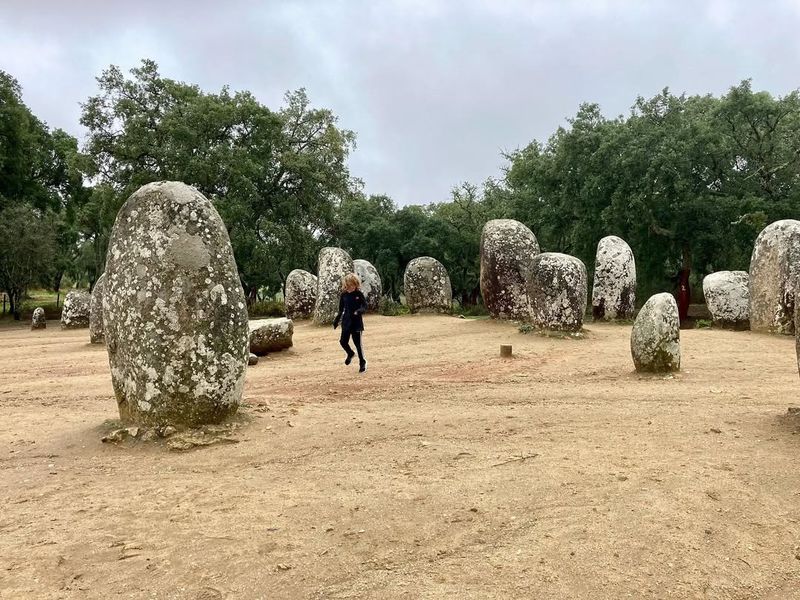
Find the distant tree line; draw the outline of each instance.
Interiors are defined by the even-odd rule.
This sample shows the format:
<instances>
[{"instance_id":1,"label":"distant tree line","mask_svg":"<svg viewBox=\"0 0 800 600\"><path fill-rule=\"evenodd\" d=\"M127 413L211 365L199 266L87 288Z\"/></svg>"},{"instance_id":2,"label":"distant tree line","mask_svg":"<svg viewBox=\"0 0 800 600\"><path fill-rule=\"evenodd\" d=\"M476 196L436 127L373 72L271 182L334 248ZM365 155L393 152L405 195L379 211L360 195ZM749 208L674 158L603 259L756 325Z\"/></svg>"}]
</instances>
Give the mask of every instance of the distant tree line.
<instances>
[{"instance_id":1,"label":"distant tree line","mask_svg":"<svg viewBox=\"0 0 800 600\"><path fill-rule=\"evenodd\" d=\"M27 289L36 285L59 292L64 279L91 287L103 270L109 234L119 207L132 192L147 182L168 179L191 183L214 202L229 231L243 286L250 302L276 294L294 267L314 271L318 249L333 244L373 263L382 275L386 295L399 299L406 262L425 254L439 259L450 273L455 298L465 305L479 303L479 244L482 225L491 218L514 218L531 227L544 251L566 252L582 259L591 272L597 241L610 233L626 238L636 256L641 301L654 291L670 290L679 270L689 269L695 282L710 271L747 268L754 238L767 223L783 218L800 218L800 95L795 91L778 99L743 82L721 97L672 95L667 89L652 99L637 98L628 117L605 118L596 104L586 104L545 143L537 141L506 156L508 163L502 174L479 185L460 184L440 203L399 207L386 195L365 196L362 185L348 170L347 158L355 146L356 134L340 127L332 111L312 106L304 90L288 93L280 109L266 108L250 93L223 89L214 94L161 76L155 63L147 59L127 74L112 65L98 77L98 92L82 105L81 124L88 130L84 144L59 129L51 130L26 108L17 80L0 70L0 289L7 294L16 317Z\"/></svg>"}]
</instances>

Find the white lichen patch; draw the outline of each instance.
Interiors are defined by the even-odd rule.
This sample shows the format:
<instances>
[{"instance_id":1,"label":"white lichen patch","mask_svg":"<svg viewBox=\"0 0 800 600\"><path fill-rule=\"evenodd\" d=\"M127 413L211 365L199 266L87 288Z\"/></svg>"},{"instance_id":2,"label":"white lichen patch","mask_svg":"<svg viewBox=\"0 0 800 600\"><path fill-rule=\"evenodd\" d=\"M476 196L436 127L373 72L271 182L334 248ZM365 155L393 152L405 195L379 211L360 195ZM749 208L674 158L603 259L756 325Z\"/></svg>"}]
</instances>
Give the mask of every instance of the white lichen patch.
<instances>
[{"instance_id":1,"label":"white lichen patch","mask_svg":"<svg viewBox=\"0 0 800 600\"><path fill-rule=\"evenodd\" d=\"M622 239L616 236L607 236L600 240L597 247L592 296L592 311L594 320L606 320L629 319L633 317L635 310L636 270L634 255L628 244Z\"/></svg>"},{"instance_id":2,"label":"white lichen patch","mask_svg":"<svg viewBox=\"0 0 800 600\"><path fill-rule=\"evenodd\" d=\"M342 290L342 280L346 274L353 272L353 262L349 254L340 248L327 247L320 250L318 258L318 268L317 291L313 318L315 323L321 325L327 325L332 324L338 311L339 301Z\"/></svg>"},{"instance_id":3,"label":"white lichen patch","mask_svg":"<svg viewBox=\"0 0 800 600\"><path fill-rule=\"evenodd\" d=\"M430 257L418 257L409 262L404 273L404 294L411 313L422 312L449 312L452 307L452 289L449 276L444 266L437 259Z\"/></svg>"},{"instance_id":4,"label":"white lichen patch","mask_svg":"<svg viewBox=\"0 0 800 600\"><path fill-rule=\"evenodd\" d=\"M749 274L744 271L721 271L707 275L703 280L703 290L706 303L715 325L734 328L746 328L749 324L749 306L750 302L749 285Z\"/></svg>"},{"instance_id":5,"label":"white lichen patch","mask_svg":"<svg viewBox=\"0 0 800 600\"><path fill-rule=\"evenodd\" d=\"M749 314L750 328L755 331L768 331L778 333L791 334L795 332L794 314L795 308L795 290L800 272L800 221L786 219L774 222L765 228L756 239L751 259L749 273Z\"/></svg>"},{"instance_id":6,"label":"white lichen patch","mask_svg":"<svg viewBox=\"0 0 800 600\"><path fill-rule=\"evenodd\" d=\"M533 259L533 271L528 291L531 300L532 322L534 326L545 330L568 331L580 331L587 304L587 275L585 266L581 260L575 257L559 253L540 253Z\"/></svg>"},{"instance_id":7,"label":"white lichen patch","mask_svg":"<svg viewBox=\"0 0 800 600\"><path fill-rule=\"evenodd\" d=\"M480 256L480 285L482 298L490 315L495 318L527 321L532 317L531 302L528 293L533 271L533 258L540 253L537 239L530 229L518 221L506 219L488 221L482 230Z\"/></svg>"},{"instance_id":8,"label":"white lichen patch","mask_svg":"<svg viewBox=\"0 0 800 600\"><path fill-rule=\"evenodd\" d=\"M382 282L379 274L376 268L368 261L362 259L358 259L353 261L354 267L354 271L359 278L361 283L361 290L365 298L368 311L374 311L378 309L382 293Z\"/></svg>"},{"instance_id":9,"label":"white lichen patch","mask_svg":"<svg viewBox=\"0 0 800 600\"><path fill-rule=\"evenodd\" d=\"M673 296L668 293L661 293L653 296L646 302L637 316L632 329L631 338L631 351L636 370L651 372L665 372L676 371L680 369L680 335L678 309L677 304Z\"/></svg>"},{"instance_id":10,"label":"white lichen patch","mask_svg":"<svg viewBox=\"0 0 800 600\"><path fill-rule=\"evenodd\" d=\"M132 195L119 212L110 240L106 276L106 291L102 302L107 344L114 387L122 419L144 425L162 424L195 425L219 421L235 411L240 398L247 358L248 330L244 298L226 229L212 204L193 188L177 182L159 182L145 186Z\"/></svg>"}]
</instances>

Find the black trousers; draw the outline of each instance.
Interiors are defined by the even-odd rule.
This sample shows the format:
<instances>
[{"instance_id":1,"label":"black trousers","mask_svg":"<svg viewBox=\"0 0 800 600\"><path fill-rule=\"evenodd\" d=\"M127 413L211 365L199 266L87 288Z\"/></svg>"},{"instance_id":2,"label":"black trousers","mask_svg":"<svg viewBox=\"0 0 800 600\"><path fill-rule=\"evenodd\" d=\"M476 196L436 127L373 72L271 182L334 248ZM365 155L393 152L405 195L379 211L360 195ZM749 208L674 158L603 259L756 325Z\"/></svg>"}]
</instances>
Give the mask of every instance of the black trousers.
<instances>
[{"instance_id":1,"label":"black trousers","mask_svg":"<svg viewBox=\"0 0 800 600\"><path fill-rule=\"evenodd\" d=\"M354 353L349 344L349 339L352 337L361 365L365 362L361 341L362 333L361 331L350 331L343 329L341 334L340 343L342 347L349 357L354 354Z\"/></svg>"}]
</instances>

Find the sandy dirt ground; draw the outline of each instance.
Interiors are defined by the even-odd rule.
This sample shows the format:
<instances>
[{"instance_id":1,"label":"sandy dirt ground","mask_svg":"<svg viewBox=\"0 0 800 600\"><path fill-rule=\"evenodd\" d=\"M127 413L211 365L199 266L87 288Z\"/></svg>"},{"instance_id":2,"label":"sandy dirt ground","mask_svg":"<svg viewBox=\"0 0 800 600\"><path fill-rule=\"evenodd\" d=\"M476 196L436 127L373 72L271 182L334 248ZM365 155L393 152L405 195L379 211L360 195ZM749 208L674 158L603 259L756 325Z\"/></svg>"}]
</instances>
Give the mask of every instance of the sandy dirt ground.
<instances>
[{"instance_id":1,"label":"sandy dirt ground","mask_svg":"<svg viewBox=\"0 0 800 600\"><path fill-rule=\"evenodd\" d=\"M786 599L800 598L800 420L787 414L787 407L800 403L800 384L792 338L711 330L682 331L683 371L671 378L633 373L629 349L630 327L589 324L586 340L556 339L520 334L512 324L440 316L368 317L365 339L370 369L363 377L343 365L336 332L299 323L293 350L266 358L248 371L238 442L177 453L155 443L104 444L99 440L117 414L104 347L88 345L88 331L64 332L52 321L43 333L4 324L0 334L0 598L227 598L333 598ZM499 359L499 344L513 343L515 359Z\"/></svg>"}]
</instances>

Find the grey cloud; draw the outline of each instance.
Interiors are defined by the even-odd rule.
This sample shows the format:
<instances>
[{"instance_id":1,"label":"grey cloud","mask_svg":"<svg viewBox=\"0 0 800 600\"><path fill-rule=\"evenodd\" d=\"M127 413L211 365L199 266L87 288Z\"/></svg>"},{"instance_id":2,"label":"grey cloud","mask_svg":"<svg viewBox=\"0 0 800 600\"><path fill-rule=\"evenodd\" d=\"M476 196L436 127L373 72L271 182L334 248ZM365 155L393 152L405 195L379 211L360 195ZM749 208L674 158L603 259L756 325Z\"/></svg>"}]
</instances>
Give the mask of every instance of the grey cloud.
<instances>
[{"instance_id":1,"label":"grey cloud","mask_svg":"<svg viewBox=\"0 0 800 600\"><path fill-rule=\"evenodd\" d=\"M666 85L676 92L719 94L742 79L753 77L755 87L782 95L799 86L800 46L795 34L800 16L795 2L602 1L479 1L310 2L205 2L141 0L137 3L65 2L11 2L0 15L0 66L20 78L28 104L47 122L80 135L78 104L95 91L94 77L111 62L128 69L144 57L156 59L165 75L216 90L224 85L253 91L267 106L278 106L286 90L306 87L314 104L331 108L339 116L341 125L358 133L358 146L350 162L353 173L363 179L369 193L387 193L401 204L447 200L450 188L462 181L479 182L498 173L503 161L500 153L548 136L585 101L598 102L608 116L626 113L637 95L653 95Z\"/></svg>"}]
</instances>

